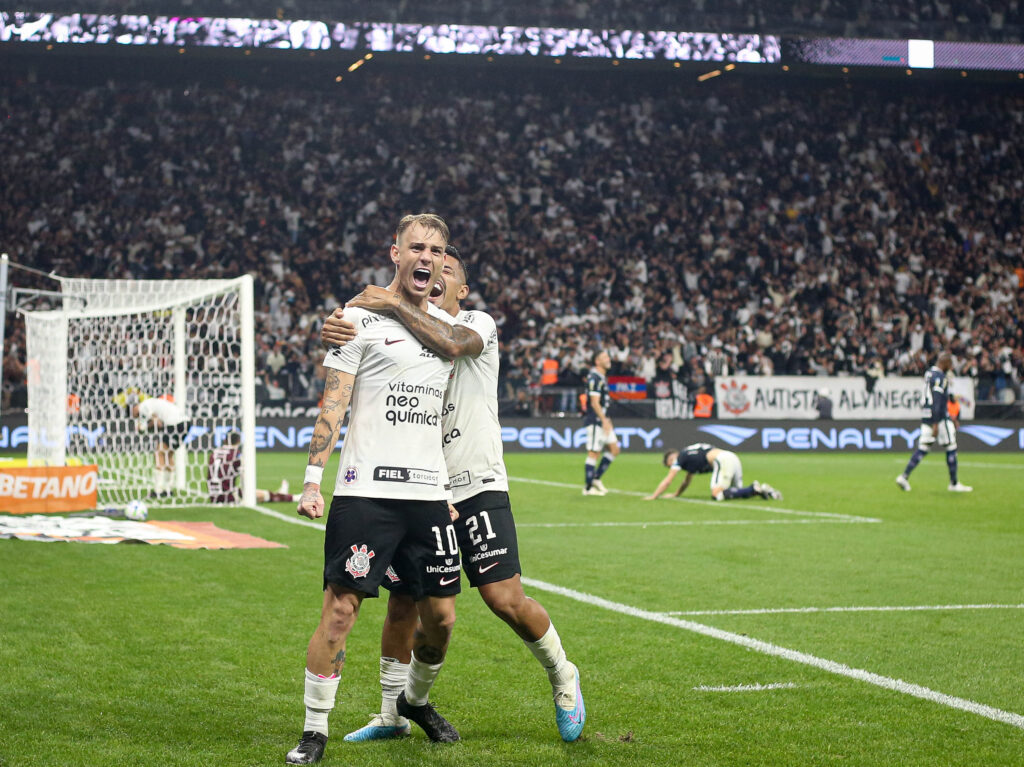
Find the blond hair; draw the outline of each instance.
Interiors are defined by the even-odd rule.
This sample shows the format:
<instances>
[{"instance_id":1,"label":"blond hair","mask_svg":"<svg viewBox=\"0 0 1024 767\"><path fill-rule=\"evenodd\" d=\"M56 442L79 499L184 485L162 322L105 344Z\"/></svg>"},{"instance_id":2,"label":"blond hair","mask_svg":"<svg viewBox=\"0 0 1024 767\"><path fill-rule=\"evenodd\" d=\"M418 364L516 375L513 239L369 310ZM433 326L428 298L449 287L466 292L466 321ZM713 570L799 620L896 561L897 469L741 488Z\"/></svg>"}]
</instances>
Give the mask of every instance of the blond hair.
<instances>
[{"instance_id":1,"label":"blond hair","mask_svg":"<svg viewBox=\"0 0 1024 767\"><path fill-rule=\"evenodd\" d=\"M396 229L395 236L396 245L399 242L403 234L412 226L416 224L420 225L429 231L438 231L442 236L447 246L450 236L449 228L445 222L440 216L430 213L408 214L401 219Z\"/></svg>"}]
</instances>

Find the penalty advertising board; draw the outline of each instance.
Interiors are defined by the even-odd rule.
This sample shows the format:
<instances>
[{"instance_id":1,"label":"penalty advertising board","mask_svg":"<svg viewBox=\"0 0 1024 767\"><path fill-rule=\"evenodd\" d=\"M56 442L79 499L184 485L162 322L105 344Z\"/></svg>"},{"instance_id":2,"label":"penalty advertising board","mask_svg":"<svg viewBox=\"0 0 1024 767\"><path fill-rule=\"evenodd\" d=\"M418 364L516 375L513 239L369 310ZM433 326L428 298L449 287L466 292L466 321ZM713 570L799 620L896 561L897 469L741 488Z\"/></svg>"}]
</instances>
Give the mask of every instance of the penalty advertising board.
<instances>
[{"instance_id":1,"label":"penalty advertising board","mask_svg":"<svg viewBox=\"0 0 1024 767\"><path fill-rule=\"evenodd\" d=\"M633 419L614 417L616 434L623 449L632 452L659 452L697 442L705 442L739 452L873 452L880 451L903 452L914 450L919 435L920 421L915 419L865 421L745 420L741 422L709 419ZM505 452L572 452L585 450L586 436L582 421L577 418L511 418L502 420L501 435ZM1024 452L1024 421L963 422L956 437L961 450L967 452ZM255 450L307 452L313 431L312 419L257 419L254 435ZM29 431L23 420L4 419L0 427L0 451L25 452ZM100 429L86 433L78 430L67 438L84 439L94 448L104 448L104 435ZM194 426L185 440L186 444L204 434L203 427ZM214 446L223 442L230 430L214 431ZM347 428L343 427L338 449L343 442Z\"/></svg>"}]
</instances>

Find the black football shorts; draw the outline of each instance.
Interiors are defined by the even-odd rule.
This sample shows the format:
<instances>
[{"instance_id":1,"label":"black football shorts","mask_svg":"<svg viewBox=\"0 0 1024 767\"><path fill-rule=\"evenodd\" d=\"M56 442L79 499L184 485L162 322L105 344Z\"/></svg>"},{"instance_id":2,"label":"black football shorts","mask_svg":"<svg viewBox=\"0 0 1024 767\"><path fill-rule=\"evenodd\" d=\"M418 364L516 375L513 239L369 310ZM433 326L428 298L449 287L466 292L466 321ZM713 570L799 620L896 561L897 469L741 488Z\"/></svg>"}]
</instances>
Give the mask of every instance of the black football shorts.
<instances>
[{"instance_id":1,"label":"black football shorts","mask_svg":"<svg viewBox=\"0 0 1024 767\"><path fill-rule=\"evenodd\" d=\"M521 572L515 524L510 505L508 493L503 491L484 491L455 505L460 515L455 524L465 572L472 588L508 579Z\"/></svg>"},{"instance_id":2,"label":"black football shorts","mask_svg":"<svg viewBox=\"0 0 1024 767\"><path fill-rule=\"evenodd\" d=\"M486 491L458 503L459 519L454 523L465 572L472 587L503 581L521 573L515 524L511 511L508 493L501 491ZM395 593L411 594L412 590L393 567L387 574L381 585Z\"/></svg>"},{"instance_id":3,"label":"black football shorts","mask_svg":"<svg viewBox=\"0 0 1024 767\"><path fill-rule=\"evenodd\" d=\"M413 598L453 596L460 592L460 562L456 535L445 501L396 500L350 496L334 496L327 520L324 547L324 589L329 582L375 597L382 582L390 585L389 570L398 575Z\"/></svg>"}]
</instances>

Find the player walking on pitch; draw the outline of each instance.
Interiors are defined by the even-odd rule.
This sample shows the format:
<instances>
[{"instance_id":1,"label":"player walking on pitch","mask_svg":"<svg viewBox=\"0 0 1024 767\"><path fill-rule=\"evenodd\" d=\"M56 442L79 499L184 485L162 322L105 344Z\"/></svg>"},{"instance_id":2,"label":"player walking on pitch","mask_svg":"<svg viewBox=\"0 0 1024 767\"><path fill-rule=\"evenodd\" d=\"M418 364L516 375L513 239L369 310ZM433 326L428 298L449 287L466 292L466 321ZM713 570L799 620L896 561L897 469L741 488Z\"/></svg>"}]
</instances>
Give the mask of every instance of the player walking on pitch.
<instances>
[{"instance_id":1,"label":"player walking on pitch","mask_svg":"<svg viewBox=\"0 0 1024 767\"><path fill-rule=\"evenodd\" d=\"M379 585L392 569L409 583L421 622L414 639L409 671L397 700L398 712L419 724L433 741L450 742L460 739L456 730L429 705L428 694L441 669L455 620L454 602L460 586L458 549L448 510L448 479L442 450L441 413L452 364L423 348L413 335L396 320L361 309L350 309L349 316L361 330L356 338L344 347L331 349L323 362L327 370L322 407L314 428L299 513L313 519L323 515L324 501L320 491L323 469L337 441L347 407L352 406L325 534L322 608L320 621L307 646L305 678L305 722L299 745L286 755L286 764L309 764L321 760L328 735L328 715L333 707L345 658L346 639L355 623L363 597L377 595ZM429 213L402 218L389 253L397 271L389 288L414 305L441 314L426 301L442 266L449 231L443 220Z\"/></svg>"},{"instance_id":2,"label":"player walking on pitch","mask_svg":"<svg viewBox=\"0 0 1024 767\"><path fill-rule=\"evenodd\" d=\"M454 325L436 320L396 294L371 286L348 305L392 312L426 346L449 358L457 358L446 398L443 425L444 453L458 515L455 526L467 576L491 610L509 625L545 669L553 690L557 728L564 741L578 740L587 718L577 668L567 659L558 634L545 609L523 592L515 526L509 500L507 475L503 461L497 398L499 363L497 331L493 318L481 311L460 311L459 301L469 294L466 266L455 249L449 246L442 274L430 299L449 316ZM395 697L404 680L416 616L403 584L390 584L391 594L381 642L382 710L366 726L346 736L345 740L360 741L398 737L408 733L408 725L395 708ZM338 312L325 323L323 335L326 344L346 342Z\"/></svg>"},{"instance_id":3,"label":"player walking on pitch","mask_svg":"<svg viewBox=\"0 0 1024 767\"><path fill-rule=\"evenodd\" d=\"M611 365L610 354L603 349L593 354L593 367L587 377L586 408L584 412L584 421L587 439L587 457L585 463L585 484L582 495L604 495L608 492L601 479L619 452L619 446L612 422L607 413L610 403L610 396L606 377Z\"/></svg>"},{"instance_id":4,"label":"player walking on pitch","mask_svg":"<svg viewBox=\"0 0 1024 767\"><path fill-rule=\"evenodd\" d=\"M925 386L922 421L918 445L904 470L894 481L905 491L911 491L909 476L934 443L945 447L949 479L948 490L952 492L971 492L974 488L961 483L958 478L958 465L956 435L958 420L949 416L948 405L954 396L949 391L952 357L949 352L941 352L936 362L924 375Z\"/></svg>"}]
</instances>

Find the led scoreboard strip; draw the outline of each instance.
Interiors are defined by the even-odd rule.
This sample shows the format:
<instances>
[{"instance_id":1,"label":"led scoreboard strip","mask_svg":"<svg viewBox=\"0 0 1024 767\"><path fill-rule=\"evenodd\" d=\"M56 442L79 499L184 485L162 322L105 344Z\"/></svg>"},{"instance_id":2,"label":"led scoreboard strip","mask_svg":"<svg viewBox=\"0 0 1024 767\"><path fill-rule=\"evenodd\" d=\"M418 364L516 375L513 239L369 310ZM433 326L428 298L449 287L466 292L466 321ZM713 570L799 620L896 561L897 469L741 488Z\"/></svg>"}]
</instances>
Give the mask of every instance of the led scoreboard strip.
<instances>
[{"instance_id":1,"label":"led scoreboard strip","mask_svg":"<svg viewBox=\"0 0 1024 767\"><path fill-rule=\"evenodd\" d=\"M953 70L1024 71L1024 44L978 43L921 40L781 37L772 35L572 28L360 22L76 13L72 14L0 11L0 43L73 44L322 51L347 51L359 53L405 53L564 58L570 60L631 60L783 65L787 64Z\"/></svg>"},{"instance_id":2,"label":"led scoreboard strip","mask_svg":"<svg viewBox=\"0 0 1024 767\"><path fill-rule=\"evenodd\" d=\"M573 29L569 28L409 24L203 17L0 12L0 42L235 48L437 54L457 54L641 60L778 63L781 54L779 37L750 34L724 34L687 32Z\"/></svg>"}]
</instances>

